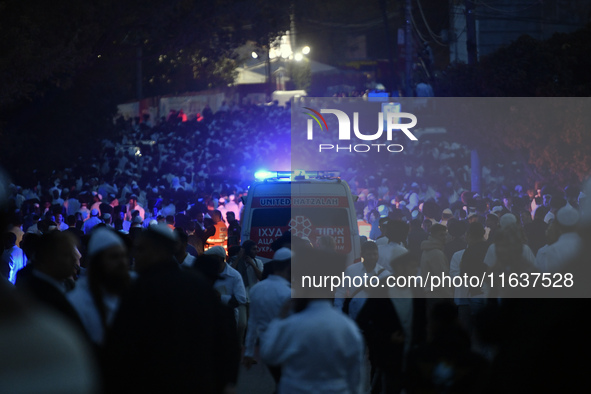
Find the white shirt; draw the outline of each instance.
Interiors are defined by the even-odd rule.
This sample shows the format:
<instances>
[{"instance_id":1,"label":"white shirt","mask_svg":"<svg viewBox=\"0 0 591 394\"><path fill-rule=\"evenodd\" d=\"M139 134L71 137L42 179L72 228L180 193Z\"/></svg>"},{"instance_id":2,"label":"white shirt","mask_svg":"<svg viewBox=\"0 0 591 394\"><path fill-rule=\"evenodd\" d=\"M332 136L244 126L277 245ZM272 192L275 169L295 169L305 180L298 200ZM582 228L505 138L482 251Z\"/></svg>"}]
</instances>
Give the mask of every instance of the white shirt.
<instances>
[{"instance_id":1,"label":"white shirt","mask_svg":"<svg viewBox=\"0 0 591 394\"><path fill-rule=\"evenodd\" d=\"M165 217L168 216L174 216L176 212L176 208L174 204L170 204L162 208L159 214Z\"/></svg>"},{"instance_id":2,"label":"white shirt","mask_svg":"<svg viewBox=\"0 0 591 394\"><path fill-rule=\"evenodd\" d=\"M378 246L380 246L387 245L389 242L388 238L384 236L379 238L375 241Z\"/></svg>"},{"instance_id":3,"label":"white shirt","mask_svg":"<svg viewBox=\"0 0 591 394\"><path fill-rule=\"evenodd\" d=\"M89 218L90 214L90 210L85 206L81 206L79 210L76 212L80 212L82 215L83 220L85 221Z\"/></svg>"},{"instance_id":4,"label":"white shirt","mask_svg":"<svg viewBox=\"0 0 591 394\"><path fill-rule=\"evenodd\" d=\"M391 265L390 263L397 258L408 252L408 251L405 247L398 243L389 242L384 245L378 245L379 257L378 261L378 265L384 268L389 269Z\"/></svg>"},{"instance_id":5,"label":"white shirt","mask_svg":"<svg viewBox=\"0 0 591 394\"><path fill-rule=\"evenodd\" d=\"M535 259L535 266L542 272L548 272L553 273L560 272L565 268L566 264L576 257L584 245L579 235L573 232L571 232L562 234L554 244L544 246L538 250L538 253Z\"/></svg>"},{"instance_id":6,"label":"white shirt","mask_svg":"<svg viewBox=\"0 0 591 394\"><path fill-rule=\"evenodd\" d=\"M411 213L413 209L419 205L419 198L417 193L415 192L411 192L409 195L408 199L409 201L407 205L407 208Z\"/></svg>"},{"instance_id":7,"label":"white shirt","mask_svg":"<svg viewBox=\"0 0 591 394\"><path fill-rule=\"evenodd\" d=\"M555 219L555 214L550 211L548 211L544 218L544 222L547 224L551 223L549 222Z\"/></svg>"},{"instance_id":8,"label":"white shirt","mask_svg":"<svg viewBox=\"0 0 591 394\"><path fill-rule=\"evenodd\" d=\"M81 206L79 201L75 198L71 198L67 200L67 214L68 216L73 215L77 212L78 212Z\"/></svg>"},{"instance_id":9,"label":"white shirt","mask_svg":"<svg viewBox=\"0 0 591 394\"><path fill-rule=\"evenodd\" d=\"M247 304L246 292L242 278L239 272L226 263L224 270L219 274L220 278L214 284L214 289L219 292L221 296L221 300L224 304L228 304L233 295L240 304ZM238 322L238 308L234 309L236 319Z\"/></svg>"},{"instance_id":10,"label":"white shirt","mask_svg":"<svg viewBox=\"0 0 591 394\"><path fill-rule=\"evenodd\" d=\"M460 265L465 249L454 253L450 262L450 273L449 273L452 278L461 275ZM454 297L456 305L468 305L469 292L469 288L465 286L460 287L455 287L454 293L455 291Z\"/></svg>"},{"instance_id":11,"label":"white shirt","mask_svg":"<svg viewBox=\"0 0 591 394\"><path fill-rule=\"evenodd\" d=\"M94 343L100 344L103 342L104 332L100 315L93 300L88 283L88 277L82 277L77 281L74 289L66 294L66 297L78 314L89 336ZM106 320L107 326L111 324L118 308L120 300L118 296L103 292L103 302L105 306L106 314Z\"/></svg>"},{"instance_id":12,"label":"white shirt","mask_svg":"<svg viewBox=\"0 0 591 394\"><path fill-rule=\"evenodd\" d=\"M250 285L246 287L247 301L249 298L249 292L252 287L258 283L259 283L259 280L254 269L250 264L246 263L247 264L246 269L246 274L248 278L249 284ZM262 272L264 268L264 265L260 259L256 258L254 258L255 265L256 265L258 269Z\"/></svg>"},{"instance_id":13,"label":"white shirt","mask_svg":"<svg viewBox=\"0 0 591 394\"><path fill-rule=\"evenodd\" d=\"M8 279L12 284L15 284L17 274L19 270L26 266L27 262L27 258L22 249L15 245L8 249L7 249L2 253L1 258L2 263L7 265L10 269Z\"/></svg>"},{"instance_id":14,"label":"white shirt","mask_svg":"<svg viewBox=\"0 0 591 394\"><path fill-rule=\"evenodd\" d=\"M38 223L34 223L33 225L29 226L26 232L29 233L41 234L40 233L40 231L38 229Z\"/></svg>"},{"instance_id":15,"label":"white shirt","mask_svg":"<svg viewBox=\"0 0 591 394\"><path fill-rule=\"evenodd\" d=\"M369 277L377 275L379 271L383 271L379 276L380 278L388 276L389 272L377 264L372 271L368 273L362 261L348 266L345 271L344 276L351 278L351 286L347 283L343 283L343 285L337 288L335 292L335 297L334 304L335 308L341 311L346 297L351 297L358 288L363 287L363 282L358 280L354 280L354 278L363 278L363 276L367 274L369 282ZM355 313L350 313L354 310L358 313L367 297L367 294L363 289L354 295L349 305L349 315L354 319ZM361 284L361 287L356 285Z\"/></svg>"},{"instance_id":16,"label":"white shirt","mask_svg":"<svg viewBox=\"0 0 591 394\"><path fill-rule=\"evenodd\" d=\"M487 266L492 267L495 265L497 259L496 254L495 244L491 244L488 249L484 259L484 262ZM524 244L522 248L522 256L526 261L532 265L534 265L535 260L535 256L529 247L529 246Z\"/></svg>"},{"instance_id":17,"label":"white shirt","mask_svg":"<svg viewBox=\"0 0 591 394\"><path fill-rule=\"evenodd\" d=\"M311 300L307 308L282 320L273 320L269 325L262 339L261 354L263 361L270 365L281 365L282 373L278 389L279 393L302 394L339 394L360 393L362 378L361 379L365 349L362 336L356 324L349 318L333 308L328 300Z\"/></svg>"},{"instance_id":18,"label":"white shirt","mask_svg":"<svg viewBox=\"0 0 591 394\"><path fill-rule=\"evenodd\" d=\"M84 222L83 227L82 229L85 235L89 234L93 227L102 222L98 217L90 217L89 219Z\"/></svg>"},{"instance_id":19,"label":"white shirt","mask_svg":"<svg viewBox=\"0 0 591 394\"><path fill-rule=\"evenodd\" d=\"M275 318L279 317L282 308L291 298L291 289L290 284L285 278L275 275L269 275L266 279L253 286L250 290L250 304L249 315L245 345L245 356L249 357L253 357L257 338L261 338L267 329L270 322Z\"/></svg>"},{"instance_id":20,"label":"white shirt","mask_svg":"<svg viewBox=\"0 0 591 394\"><path fill-rule=\"evenodd\" d=\"M134 210L137 210L139 213L139 215L143 222L145 215L145 211L143 207L141 207L138 203L134 208L130 208L130 204L126 204L126 209L125 220L131 220L131 215Z\"/></svg>"},{"instance_id":21,"label":"white shirt","mask_svg":"<svg viewBox=\"0 0 591 394\"><path fill-rule=\"evenodd\" d=\"M235 201L229 201L225 206L227 212L230 211L234 212L236 220L240 220L240 209L238 205Z\"/></svg>"},{"instance_id":22,"label":"white shirt","mask_svg":"<svg viewBox=\"0 0 591 394\"><path fill-rule=\"evenodd\" d=\"M181 266L189 268L193 266L196 260L196 257L191 255L188 252L185 258L181 264Z\"/></svg>"}]
</instances>

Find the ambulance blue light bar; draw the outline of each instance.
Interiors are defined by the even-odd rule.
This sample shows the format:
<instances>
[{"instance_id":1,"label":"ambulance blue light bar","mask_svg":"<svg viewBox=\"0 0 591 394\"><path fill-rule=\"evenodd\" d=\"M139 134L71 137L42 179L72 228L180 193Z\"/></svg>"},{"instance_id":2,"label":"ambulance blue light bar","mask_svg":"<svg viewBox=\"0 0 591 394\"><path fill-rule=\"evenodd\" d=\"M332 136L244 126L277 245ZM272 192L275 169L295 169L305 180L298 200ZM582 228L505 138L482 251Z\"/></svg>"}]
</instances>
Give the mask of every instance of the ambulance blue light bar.
<instances>
[{"instance_id":1,"label":"ambulance blue light bar","mask_svg":"<svg viewBox=\"0 0 591 394\"><path fill-rule=\"evenodd\" d=\"M276 177L277 172L265 171L266 170L261 170L256 172L255 171L254 177L255 175L255 179L261 181L270 178Z\"/></svg>"},{"instance_id":2,"label":"ambulance blue light bar","mask_svg":"<svg viewBox=\"0 0 591 394\"><path fill-rule=\"evenodd\" d=\"M254 173L254 175L256 180L263 181L267 179L288 180L295 180L337 178L341 175L338 171L308 171L304 170L286 171L273 171L261 170Z\"/></svg>"}]
</instances>

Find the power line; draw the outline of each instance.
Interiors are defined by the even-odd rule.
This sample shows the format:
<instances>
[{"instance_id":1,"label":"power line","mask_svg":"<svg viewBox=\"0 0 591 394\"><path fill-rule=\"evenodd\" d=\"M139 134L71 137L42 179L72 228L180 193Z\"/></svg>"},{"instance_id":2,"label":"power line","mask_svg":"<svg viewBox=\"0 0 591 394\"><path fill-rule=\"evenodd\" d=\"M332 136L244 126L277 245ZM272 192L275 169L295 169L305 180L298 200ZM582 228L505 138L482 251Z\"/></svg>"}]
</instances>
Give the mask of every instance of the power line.
<instances>
[{"instance_id":1,"label":"power line","mask_svg":"<svg viewBox=\"0 0 591 394\"><path fill-rule=\"evenodd\" d=\"M419 5L419 9L421 10L421 14L423 18L426 27L428 31L434 42L441 46L448 46L448 45L438 40L442 37L435 35L430 28L422 11L422 9L419 0L416 1ZM414 20L414 18L411 11L411 20L414 26L418 33L418 29ZM427 40L423 39L419 32L419 35L423 41L424 42L430 40Z\"/></svg>"},{"instance_id":2,"label":"power line","mask_svg":"<svg viewBox=\"0 0 591 394\"><path fill-rule=\"evenodd\" d=\"M443 38L440 36L435 34L431 29L428 23L424 14L420 0L416 0L419 7L420 12L423 20L428 31L431 35L432 37L437 38Z\"/></svg>"},{"instance_id":3,"label":"power line","mask_svg":"<svg viewBox=\"0 0 591 394\"><path fill-rule=\"evenodd\" d=\"M516 10L506 10L498 8L496 8L490 5L483 1L471 1L473 4L478 5L482 5L487 8L497 12L509 14L512 14L522 12L532 8L538 5L540 5L541 1L536 1L520 9Z\"/></svg>"},{"instance_id":4,"label":"power line","mask_svg":"<svg viewBox=\"0 0 591 394\"><path fill-rule=\"evenodd\" d=\"M414 29L416 33L420 39L422 43L429 41L423 37L418 28L415 22L414 18L411 12L411 21Z\"/></svg>"},{"instance_id":5,"label":"power line","mask_svg":"<svg viewBox=\"0 0 591 394\"><path fill-rule=\"evenodd\" d=\"M481 13L476 10L475 15L479 21L492 20L501 20L523 22L531 22L548 24L582 28L586 25L586 22L575 23L553 19L542 18L522 16L516 17L507 16L495 15L488 13ZM449 13L455 16L456 15L464 15L464 12L453 12L453 11Z\"/></svg>"},{"instance_id":6,"label":"power line","mask_svg":"<svg viewBox=\"0 0 591 394\"><path fill-rule=\"evenodd\" d=\"M372 28L383 24L383 18L379 18L362 23L353 24L351 23L342 23L334 22L320 21L312 19L304 19L305 22L332 28L347 29L360 29L360 30ZM398 15L398 12L390 12L387 16L388 19L392 19L394 17Z\"/></svg>"}]
</instances>

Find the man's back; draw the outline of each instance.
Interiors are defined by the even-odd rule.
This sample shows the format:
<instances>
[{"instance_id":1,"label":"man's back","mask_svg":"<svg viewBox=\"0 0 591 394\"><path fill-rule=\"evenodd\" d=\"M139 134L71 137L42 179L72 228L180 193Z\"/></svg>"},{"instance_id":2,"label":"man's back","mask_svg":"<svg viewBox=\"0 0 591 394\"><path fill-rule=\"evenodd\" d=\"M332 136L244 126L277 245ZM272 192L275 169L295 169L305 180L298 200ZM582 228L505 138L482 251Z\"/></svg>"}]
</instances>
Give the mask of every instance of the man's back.
<instances>
[{"instance_id":1,"label":"man's back","mask_svg":"<svg viewBox=\"0 0 591 394\"><path fill-rule=\"evenodd\" d=\"M239 349L232 316L220 303L214 292L201 277L194 273L180 270L177 263L158 267L140 275L127 297L123 298L110 333L107 337L105 353L106 387L108 392L197 392L218 393L229 381L235 381L239 359Z\"/></svg>"},{"instance_id":2,"label":"man's back","mask_svg":"<svg viewBox=\"0 0 591 394\"><path fill-rule=\"evenodd\" d=\"M328 300L311 300L306 309L283 320L275 320L269 326L262 342L261 355L269 365L281 365L282 371L279 391L289 393L353 393L358 391L364 348L362 336L354 322L343 314L333 308Z\"/></svg>"},{"instance_id":3,"label":"man's back","mask_svg":"<svg viewBox=\"0 0 591 394\"><path fill-rule=\"evenodd\" d=\"M250 357L254 356L254 349L256 338L262 336L273 319L279 317L282 307L291 299L291 290L289 282L285 279L276 275L269 275L269 277L253 286L250 290L250 311L248 329L246 339L246 348L245 355Z\"/></svg>"},{"instance_id":4,"label":"man's back","mask_svg":"<svg viewBox=\"0 0 591 394\"><path fill-rule=\"evenodd\" d=\"M17 282L17 287L25 291L41 304L60 314L84 332L84 327L76 311L68 301L65 295L65 287L58 289L58 284L44 278L46 275L40 274L33 269L28 275L23 275L23 280Z\"/></svg>"},{"instance_id":5,"label":"man's back","mask_svg":"<svg viewBox=\"0 0 591 394\"><path fill-rule=\"evenodd\" d=\"M538 254L535 259L535 266L542 272L560 272L565 269L565 266L579 254L582 249L583 242L580 236L576 232L563 233L556 242L538 251Z\"/></svg>"},{"instance_id":6,"label":"man's back","mask_svg":"<svg viewBox=\"0 0 591 394\"><path fill-rule=\"evenodd\" d=\"M24 267L27 263L27 259L22 249L15 245L3 251L1 258L2 270L2 275L6 277L11 283L15 284L17 272Z\"/></svg>"},{"instance_id":7,"label":"man's back","mask_svg":"<svg viewBox=\"0 0 591 394\"><path fill-rule=\"evenodd\" d=\"M95 227L97 224L102 223L100 219L98 217L94 216L93 216L88 219L88 220L84 222L83 229L84 235L89 234L93 227Z\"/></svg>"}]
</instances>

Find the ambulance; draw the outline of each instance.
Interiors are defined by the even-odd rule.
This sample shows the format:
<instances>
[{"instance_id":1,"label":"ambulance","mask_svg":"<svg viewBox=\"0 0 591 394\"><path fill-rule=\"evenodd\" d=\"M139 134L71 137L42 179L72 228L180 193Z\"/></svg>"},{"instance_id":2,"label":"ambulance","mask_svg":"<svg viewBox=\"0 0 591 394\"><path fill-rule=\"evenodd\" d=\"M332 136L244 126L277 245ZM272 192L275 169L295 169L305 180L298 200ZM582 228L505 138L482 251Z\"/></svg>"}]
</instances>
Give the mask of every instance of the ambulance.
<instances>
[{"instance_id":1,"label":"ambulance","mask_svg":"<svg viewBox=\"0 0 591 394\"><path fill-rule=\"evenodd\" d=\"M360 261L360 241L354 204L356 197L352 195L349 185L345 181L341 180L336 172L306 171L266 172L261 170L255 174L256 181L250 186L244 202L245 206L242 218L242 242L249 239L255 241L259 249L258 257L265 261L273 258L271 244L289 230L294 237L307 238L315 248L323 236L330 236L334 241L337 253L346 254L347 265Z\"/></svg>"}]
</instances>

